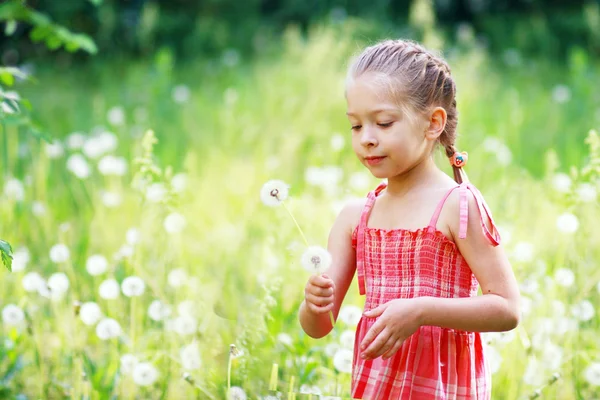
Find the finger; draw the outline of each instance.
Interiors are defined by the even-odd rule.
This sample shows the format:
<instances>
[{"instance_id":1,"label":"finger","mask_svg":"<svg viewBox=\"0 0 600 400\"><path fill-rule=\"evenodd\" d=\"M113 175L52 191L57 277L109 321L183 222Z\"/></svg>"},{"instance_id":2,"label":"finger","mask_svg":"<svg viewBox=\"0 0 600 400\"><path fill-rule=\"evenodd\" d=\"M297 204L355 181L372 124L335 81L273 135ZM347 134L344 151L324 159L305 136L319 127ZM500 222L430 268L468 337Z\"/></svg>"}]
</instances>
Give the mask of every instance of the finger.
<instances>
[{"instance_id":1,"label":"finger","mask_svg":"<svg viewBox=\"0 0 600 400\"><path fill-rule=\"evenodd\" d=\"M334 290L332 287L328 288L324 288L316 286L312 286L310 292L311 294L322 297L329 297L334 295Z\"/></svg>"},{"instance_id":2,"label":"finger","mask_svg":"<svg viewBox=\"0 0 600 400\"><path fill-rule=\"evenodd\" d=\"M403 340L397 340L391 349L384 354L383 354L382 358L385 360L391 358L401 347L404 342Z\"/></svg>"},{"instance_id":3,"label":"finger","mask_svg":"<svg viewBox=\"0 0 600 400\"><path fill-rule=\"evenodd\" d=\"M306 304L308 308L312 313L317 314L322 314L327 313L333 309L334 303L329 303L331 304L321 307L307 301Z\"/></svg>"},{"instance_id":4,"label":"finger","mask_svg":"<svg viewBox=\"0 0 600 400\"><path fill-rule=\"evenodd\" d=\"M326 306L334 302L334 297L332 296L326 297L316 296L310 293L307 293L305 297L307 301L318 306Z\"/></svg>"},{"instance_id":5,"label":"finger","mask_svg":"<svg viewBox=\"0 0 600 400\"><path fill-rule=\"evenodd\" d=\"M334 286L333 284L333 280L317 275L312 275L309 279L309 283L310 283L315 286L317 286L323 288L329 288Z\"/></svg>"},{"instance_id":6,"label":"finger","mask_svg":"<svg viewBox=\"0 0 600 400\"><path fill-rule=\"evenodd\" d=\"M373 355L386 343L390 336L390 331L384 330L379 333L365 349L361 352L365 358L373 358Z\"/></svg>"},{"instance_id":7,"label":"finger","mask_svg":"<svg viewBox=\"0 0 600 400\"><path fill-rule=\"evenodd\" d=\"M383 329L386 325L380 320L378 320L369 330L363 339L361 343L361 345L360 349L364 351L379 334Z\"/></svg>"},{"instance_id":8,"label":"finger","mask_svg":"<svg viewBox=\"0 0 600 400\"><path fill-rule=\"evenodd\" d=\"M364 312L364 315L369 318L374 318L379 316L384 312L388 305L388 303L386 303L368 311Z\"/></svg>"},{"instance_id":9,"label":"finger","mask_svg":"<svg viewBox=\"0 0 600 400\"><path fill-rule=\"evenodd\" d=\"M386 353L392 348L397 341L397 339L392 335L390 335L389 339L382 345L380 349L376 350L372 356L373 359L377 358Z\"/></svg>"}]
</instances>

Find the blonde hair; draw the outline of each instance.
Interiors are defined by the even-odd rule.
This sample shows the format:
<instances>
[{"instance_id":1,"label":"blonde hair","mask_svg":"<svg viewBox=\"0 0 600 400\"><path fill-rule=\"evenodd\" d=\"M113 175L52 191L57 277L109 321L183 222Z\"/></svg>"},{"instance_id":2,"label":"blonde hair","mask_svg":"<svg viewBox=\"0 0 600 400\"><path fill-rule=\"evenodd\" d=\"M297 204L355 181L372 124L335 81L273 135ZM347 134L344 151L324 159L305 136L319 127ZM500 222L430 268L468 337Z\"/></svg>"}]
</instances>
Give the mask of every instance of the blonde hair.
<instances>
[{"instance_id":1,"label":"blonde hair","mask_svg":"<svg viewBox=\"0 0 600 400\"><path fill-rule=\"evenodd\" d=\"M443 147L448 158L452 157L457 151L455 147L458 114L456 104L456 86L451 74L451 69L443 58L434 54L413 40L386 40L367 48L355 58L348 71L347 79L355 79L366 73L373 74L381 78L380 83L388 85L388 89L397 101L399 106L405 110L407 105L412 111L425 112L435 106L443 107L447 115L446 125L438 140ZM453 165L454 178L459 184L468 179L462 168Z\"/></svg>"}]
</instances>

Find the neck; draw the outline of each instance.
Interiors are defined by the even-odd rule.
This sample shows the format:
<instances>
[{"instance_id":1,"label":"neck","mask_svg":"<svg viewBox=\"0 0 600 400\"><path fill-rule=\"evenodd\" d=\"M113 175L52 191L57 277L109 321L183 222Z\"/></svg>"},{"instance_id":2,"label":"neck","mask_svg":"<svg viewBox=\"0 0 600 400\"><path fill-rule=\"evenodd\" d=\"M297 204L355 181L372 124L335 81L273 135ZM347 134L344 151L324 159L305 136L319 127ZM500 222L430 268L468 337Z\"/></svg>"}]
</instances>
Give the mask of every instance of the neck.
<instances>
[{"instance_id":1,"label":"neck","mask_svg":"<svg viewBox=\"0 0 600 400\"><path fill-rule=\"evenodd\" d=\"M423 160L407 171L399 175L388 178L388 185L386 191L389 195L396 196L402 196L417 187L424 185L428 185L435 181L440 181L440 174L443 174L435 164L433 157L428 157Z\"/></svg>"}]
</instances>

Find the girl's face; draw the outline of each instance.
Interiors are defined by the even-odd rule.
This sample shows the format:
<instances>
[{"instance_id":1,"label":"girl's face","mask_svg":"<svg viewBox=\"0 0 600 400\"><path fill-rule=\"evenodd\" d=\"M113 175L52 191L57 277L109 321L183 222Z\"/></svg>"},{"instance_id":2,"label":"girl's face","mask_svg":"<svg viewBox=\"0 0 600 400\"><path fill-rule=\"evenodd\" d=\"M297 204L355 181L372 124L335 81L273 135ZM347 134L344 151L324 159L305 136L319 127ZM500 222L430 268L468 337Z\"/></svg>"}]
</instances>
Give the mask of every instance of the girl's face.
<instances>
[{"instance_id":1,"label":"girl's face","mask_svg":"<svg viewBox=\"0 0 600 400\"><path fill-rule=\"evenodd\" d=\"M426 137L428 122L426 118L415 113L408 115L397 104L380 84L371 76L364 74L348 83L346 90L347 108L347 113L352 129L352 143L354 151L359 159L371 172L377 178L390 178L404 173L410 170L431 154L433 144Z\"/></svg>"}]
</instances>

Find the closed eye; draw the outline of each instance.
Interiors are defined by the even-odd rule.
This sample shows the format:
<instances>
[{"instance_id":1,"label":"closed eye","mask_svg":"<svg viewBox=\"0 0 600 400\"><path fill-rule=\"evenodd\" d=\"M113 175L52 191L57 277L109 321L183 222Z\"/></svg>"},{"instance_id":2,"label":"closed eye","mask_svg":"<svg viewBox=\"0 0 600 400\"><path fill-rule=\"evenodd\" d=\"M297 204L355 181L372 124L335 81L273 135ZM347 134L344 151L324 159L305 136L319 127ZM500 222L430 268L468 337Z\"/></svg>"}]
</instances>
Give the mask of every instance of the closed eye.
<instances>
[{"instance_id":1,"label":"closed eye","mask_svg":"<svg viewBox=\"0 0 600 400\"><path fill-rule=\"evenodd\" d=\"M393 120L392 122L386 123L380 123L378 124L380 127L387 128L392 126L393 124Z\"/></svg>"},{"instance_id":2,"label":"closed eye","mask_svg":"<svg viewBox=\"0 0 600 400\"><path fill-rule=\"evenodd\" d=\"M354 125L356 126L352 126L351 129L353 131L361 130L359 129L363 126L359 125Z\"/></svg>"}]
</instances>

